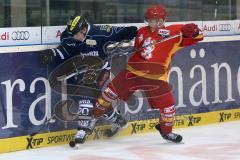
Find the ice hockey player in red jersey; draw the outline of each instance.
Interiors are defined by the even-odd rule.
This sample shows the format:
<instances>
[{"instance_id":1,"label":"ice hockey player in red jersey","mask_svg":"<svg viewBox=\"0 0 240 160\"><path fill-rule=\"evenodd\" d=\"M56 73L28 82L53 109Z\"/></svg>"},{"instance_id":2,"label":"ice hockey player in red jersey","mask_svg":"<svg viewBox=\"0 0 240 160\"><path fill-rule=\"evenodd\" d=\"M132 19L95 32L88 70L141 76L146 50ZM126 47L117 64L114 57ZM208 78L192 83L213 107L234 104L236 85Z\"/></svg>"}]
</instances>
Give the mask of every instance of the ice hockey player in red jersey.
<instances>
[{"instance_id":1,"label":"ice hockey player in red jersey","mask_svg":"<svg viewBox=\"0 0 240 160\"><path fill-rule=\"evenodd\" d=\"M174 121L175 110L174 103L175 103L171 87L168 82L168 72L170 68L170 64L172 59L178 50L186 46L195 44L199 41L203 40L203 35L197 25L193 23L185 24L186 25L180 24L165 26L164 24L167 13L163 5L153 5L148 8L145 13L145 18L148 24L148 26L139 29L135 41L135 51L128 61L127 67L116 76L108 85L108 86L96 104L94 113L96 117L98 117L107 112L110 107L112 102L119 98L120 99L126 101L135 91L140 89L144 91L150 106L154 109L159 109L160 114L159 123L155 127L160 133L165 140L177 143L182 142L182 136L172 132Z\"/></svg>"}]
</instances>

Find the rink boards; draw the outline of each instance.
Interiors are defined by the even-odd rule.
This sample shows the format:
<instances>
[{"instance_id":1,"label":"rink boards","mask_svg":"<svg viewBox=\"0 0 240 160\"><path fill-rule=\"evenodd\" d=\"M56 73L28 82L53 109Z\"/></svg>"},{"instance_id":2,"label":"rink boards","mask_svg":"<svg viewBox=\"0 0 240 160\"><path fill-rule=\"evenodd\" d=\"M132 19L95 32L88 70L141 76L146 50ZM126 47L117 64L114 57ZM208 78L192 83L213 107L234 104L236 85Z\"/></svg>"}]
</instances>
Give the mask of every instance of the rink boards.
<instances>
[{"instance_id":1,"label":"rink boards","mask_svg":"<svg viewBox=\"0 0 240 160\"><path fill-rule=\"evenodd\" d=\"M77 130L66 130L68 131L50 132L51 133L38 134L32 137L28 136L15 137L13 138L0 139L0 153L15 151L19 150L32 149L43 147L50 146L65 144L72 140ZM174 128L178 128L198 126L210 124L215 123L220 123L238 120L240 120L240 109L233 109L231 110L225 110L213 112L188 115L176 116L174 123ZM116 136L128 136L136 134L141 134L151 132L156 132L155 126L158 122L158 119L151 119L139 121L129 122L126 128L122 129ZM105 132L110 126L97 126L94 130L92 135L88 137L88 140L109 139L105 136Z\"/></svg>"},{"instance_id":2,"label":"rink boards","mask_svg":"<svg viewBox=\"0 0 240 160\"><path fill-rule=\"evenodd\" d=\"M42 123L53 115L55 104L61 99L67 98L64 93L57 93L51 90L48 79L49 74L53 69L48 66L44 66L40 63L38 55L42 53L38 50L42 50L50 46L23 46L19 47L11 47L1 48L0 61L0 153L55 145L65 144L74 137L76 123L68 123L62 122L55 118L51 122L49 126L44 128L41 134L31 137L25 136L37 131L42 127ZM169 74L170 82L173 86L173 90L176 101L177 115L175 122L175 128L182 127L188 127L213 123L221 123L227 121L240 120L240 66L239 64L240 56L239 52L240 48L239 44L240 36L227 36L223 37L216 37L206 38L204 42L197 45L185 48L178 53L174 59L172 67ZM118 136L123 136L154 131L154 126L157 122L158 112L154 110L150 110L146 99L141 92L136 92L127 103L121 102L119 109L126 117L129 122L128 127L120 132ZM113 63L112 75L116 75L123 67L126 57L122 56L114 58ZM106 122L102 122L103 127L98 127L88 139L92 140L104 138L104 129L106 129Z\"/></svg>"}]
</instances>

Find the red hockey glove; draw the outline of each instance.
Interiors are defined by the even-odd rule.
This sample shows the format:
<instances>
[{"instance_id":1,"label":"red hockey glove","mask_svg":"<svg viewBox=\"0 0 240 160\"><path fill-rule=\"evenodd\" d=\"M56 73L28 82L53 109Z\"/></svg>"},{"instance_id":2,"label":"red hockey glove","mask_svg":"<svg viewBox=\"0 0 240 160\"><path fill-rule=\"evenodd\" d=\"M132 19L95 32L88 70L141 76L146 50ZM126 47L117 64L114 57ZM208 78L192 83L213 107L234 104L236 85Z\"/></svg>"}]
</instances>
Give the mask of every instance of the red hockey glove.
<instances>
[{"instance_id":1,"label":"red hockey glove","mask_svg":"<svg viewBox=\"0 0 240 160\"><path fill-rule=\"evenodd\" d=\"M199 32L200 30L196 24L192 23L188 24L186 24L182 27L181 31L184 37L188 38L195 37L199 35Z\"/></svg>"}]
</instances>

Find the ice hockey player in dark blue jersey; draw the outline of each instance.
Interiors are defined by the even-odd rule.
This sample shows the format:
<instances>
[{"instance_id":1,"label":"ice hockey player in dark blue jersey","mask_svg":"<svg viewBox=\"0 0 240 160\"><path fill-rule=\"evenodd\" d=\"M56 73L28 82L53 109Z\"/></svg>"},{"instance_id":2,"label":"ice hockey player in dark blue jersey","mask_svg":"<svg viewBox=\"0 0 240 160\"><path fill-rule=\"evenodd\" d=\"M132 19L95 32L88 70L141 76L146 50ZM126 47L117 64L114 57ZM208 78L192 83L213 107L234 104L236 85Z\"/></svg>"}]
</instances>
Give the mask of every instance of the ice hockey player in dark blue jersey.
<instances>
[{"instance_id":1,"label":"ice hockey player in dark blue jersey","mask_svg":"<svg viewBox=\"0 0 240 160\"><path fill-rule=\"evenodd\" d=\"M118 42L124 40L132 40L135 36L137 31L137 27L133 26L127 27L119 27L107 25L98 25L98 26L91 24L84 19L83 17L79 16L75 16L70 18L69 22L68 22L66 30L62 32L61 39L61 45L60 45L55 49L54 49L57 55L58 53L59 58L64 59L65 59L70 56L76 55L77 54L81 54L83 57L88 56L95 56L104 59L108 56L108 53L105 53L103 48L106 43L111 42Z\"/></svg>"},{"instance_id":2,"label":"ice hockey player in dark blue jersey","mask_svg":"<svg viewBox=\"0 0 240 160\"><path fill-rule=\"evenodd\" d=\"M137 31L137 27L133 26L127 27L120 27L105 25L100 25L96 26L87 22L85 18L81 16L74 16L68 21L66 30L62 32L61 39L61 44L56 48L52 50L54 54L55 59L59 59L64 61L74 56L79 56L84 62L85 58L87 61L89 57L93 57L100 58L104 63L102 67L98 73L94 71L88 72L82 76L83 75L78 76L77 81L82 84L91 88L97 88L101 90L104 84L109 78L110 68L109 57L109 53L106 53L104 48L107 43L112 42L119 42L125 40L132 40L135 36ZM95 126L97 120L93 118L92 112L96 97L86 96L77 97L79 108L78 113L84 115L87 119L80 118L78 121L78 131L75 137L75 141L71 143L84 143L87 135L91 134ZM112 136L122 127L126 124L126 121L122 115L117 111L111 108L108 113L104 117L112 124L112 128L106 132L107 136Z\"/></svg>"}]
</instances>

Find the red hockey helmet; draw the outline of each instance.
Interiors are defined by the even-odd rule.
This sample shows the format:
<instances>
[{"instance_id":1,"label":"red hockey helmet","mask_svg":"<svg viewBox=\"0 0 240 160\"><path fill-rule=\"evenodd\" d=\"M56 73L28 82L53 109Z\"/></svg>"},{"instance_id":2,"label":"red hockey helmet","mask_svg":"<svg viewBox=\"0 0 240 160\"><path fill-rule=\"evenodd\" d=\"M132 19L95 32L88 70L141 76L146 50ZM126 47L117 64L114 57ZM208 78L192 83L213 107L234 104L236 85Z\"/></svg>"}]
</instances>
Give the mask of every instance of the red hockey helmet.
<instances>
[{"instance_id":1,"label":"red hockey helmet","mask_svg":"<svg viewBox=\"0 0 240 160\"><path fill-rule=\"evenodd\" d=\"M162 5L153 5L151 6L146 10L145 15L145 19L161 19L161 17L164 21L167 14L165 7Z\"/></svg>"}]
</instances>

